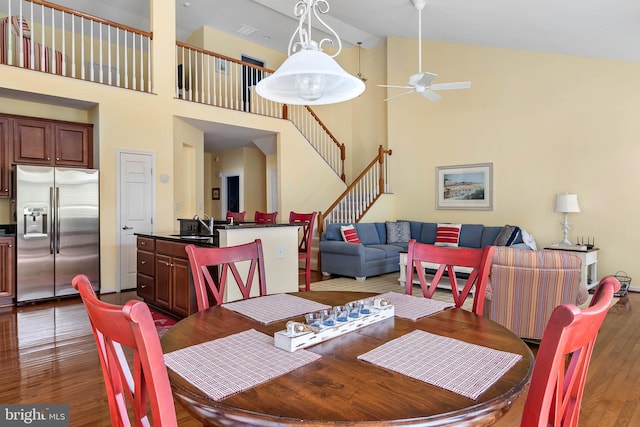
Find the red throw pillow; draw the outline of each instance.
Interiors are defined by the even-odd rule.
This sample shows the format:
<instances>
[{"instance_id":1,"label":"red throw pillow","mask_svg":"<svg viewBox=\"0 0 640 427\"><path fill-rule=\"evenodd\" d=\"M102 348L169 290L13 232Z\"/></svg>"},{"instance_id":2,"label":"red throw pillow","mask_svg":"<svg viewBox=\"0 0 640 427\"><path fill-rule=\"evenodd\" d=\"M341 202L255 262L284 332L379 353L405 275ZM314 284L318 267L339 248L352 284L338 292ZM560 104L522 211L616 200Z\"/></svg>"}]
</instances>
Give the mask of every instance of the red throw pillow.
<instances>
[{"instance_id":1,"label":"red throw pillow","mask_svg":"<svg viewBox=\"0 0 640 427\"><path fill-rule=\"evenodd\" d=\"M461 224L438 224L437 227L435 246L458 247L460 234Z\"/></svg>"},{"instance_id":2,"label":"red throw pillow","mask_svg":"<svg viewBox=\"0 0 640 427\"><path fill-rule=\"evenodd\" d=\"M341 233L345 242L352 243L361 244L361 242L353 225L349 225L347 226L341 226Z\"/></svg>"}]
</instances>

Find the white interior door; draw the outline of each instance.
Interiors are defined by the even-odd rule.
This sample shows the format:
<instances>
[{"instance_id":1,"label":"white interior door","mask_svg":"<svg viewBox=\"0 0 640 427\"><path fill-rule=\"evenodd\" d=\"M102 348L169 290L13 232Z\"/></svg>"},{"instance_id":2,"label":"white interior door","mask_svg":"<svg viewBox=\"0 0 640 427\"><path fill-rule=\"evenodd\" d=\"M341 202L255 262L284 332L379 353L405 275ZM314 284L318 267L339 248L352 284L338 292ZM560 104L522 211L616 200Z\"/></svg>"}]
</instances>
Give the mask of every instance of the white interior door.
<instances>
[{"instance_id":1,"label":"white interior door","mask_svg":"<svg viewBox=\"0 0 640 427\"><path fill-rule=\"evenodd\" d=\"M153 175L153 165L155 161L154 155L150 153L128 152L118 151L118 185L117 189L119 242L118 246L119 272L120 281L118 290L136 289L137 260L136 251L136 237L133 233L148 233L154 230L154 217L155 193Z\"/></svg>"}]
</instances>

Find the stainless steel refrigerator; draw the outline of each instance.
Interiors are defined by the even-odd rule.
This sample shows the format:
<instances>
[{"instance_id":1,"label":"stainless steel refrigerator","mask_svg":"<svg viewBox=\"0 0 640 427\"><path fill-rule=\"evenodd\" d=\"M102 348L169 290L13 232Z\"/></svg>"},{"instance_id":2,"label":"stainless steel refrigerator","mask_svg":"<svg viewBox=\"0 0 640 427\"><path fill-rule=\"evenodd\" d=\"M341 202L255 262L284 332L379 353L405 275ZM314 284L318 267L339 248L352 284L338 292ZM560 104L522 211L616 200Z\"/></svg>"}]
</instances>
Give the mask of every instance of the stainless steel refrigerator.
<instances>
[{"instance_id":1,"label":"stainless steel refrigerator","mask_svg":"<svg viewBox=\"0 0 640 427\"><path fill-rule=\"evenodd\" d=\"M22 302L77 294L70 283L76 274L87 274L97 292L99 288L99 175L97 170L36 166L18 165L13 169L14 199L11 206L13 218L16 224L16 262L17 302Z\"/></svg>"}]
</instances>

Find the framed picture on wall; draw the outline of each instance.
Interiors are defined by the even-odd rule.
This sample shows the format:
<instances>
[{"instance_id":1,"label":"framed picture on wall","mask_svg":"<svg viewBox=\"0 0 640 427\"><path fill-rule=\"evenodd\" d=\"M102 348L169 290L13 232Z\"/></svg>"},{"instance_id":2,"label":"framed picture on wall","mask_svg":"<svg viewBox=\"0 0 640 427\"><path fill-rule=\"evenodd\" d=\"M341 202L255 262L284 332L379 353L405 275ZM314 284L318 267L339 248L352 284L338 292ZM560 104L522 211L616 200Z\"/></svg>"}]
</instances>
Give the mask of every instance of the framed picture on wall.
<instances>
[{"instance_id":1,"label":"framed picture on wall","mask_svg":"<svg viewBox=\"0 0 640 427\"><path fill-rule=\"evenodd\" d=\"M492 210L492 201L493 195L492 184L492 163L485 163L481 164L476 164L436 167L436 209Z\"/></svg>"},{"instance_id":2,"label":"framed picture on wall","mask_svg":"<svg viewBox=\"0 0 640 427\"><path fill-rule=\"evenodd\" d=\"M220 188L212 188L212 200L220 200Z\"/></svg>"}]
</instances>

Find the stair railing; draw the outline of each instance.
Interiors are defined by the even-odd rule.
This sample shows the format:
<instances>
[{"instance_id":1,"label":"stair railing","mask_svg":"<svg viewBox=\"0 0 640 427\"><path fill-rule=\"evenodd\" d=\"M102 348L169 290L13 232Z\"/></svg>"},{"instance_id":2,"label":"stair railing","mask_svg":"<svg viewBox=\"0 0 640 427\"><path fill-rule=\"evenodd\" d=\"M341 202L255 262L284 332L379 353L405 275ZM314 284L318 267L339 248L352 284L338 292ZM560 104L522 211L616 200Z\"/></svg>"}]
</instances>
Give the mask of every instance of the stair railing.
<instances>
[{"instance_id":1,"label":"stair railing","mask_svg":"<svg viewBox=\"0 0 640 427\"><path fill-rule=\"evenodd\" d=\"M382 194L390 192L389 178L390 174L388 156L392 155L392 150L386 150L379 145L378 154L374 160L365 168L329 208L322 212L318 216L318 234L322 233L328 224L333 223L354 223L359 221Z\"/></svg>"},{"instance_id":2,"label":"stair railing","mask_svg":"<svg viewBox=\"0 0 640 427\"><path fill-rule=\"evenodd\" d=\"M295 105L291 105L287 107L288 112L286 117L290 120L334 171L344 182L346 178L344 171L345 149L345 145L339 142L320 119L309 106Z\"/></svg>"}]
</instances>

